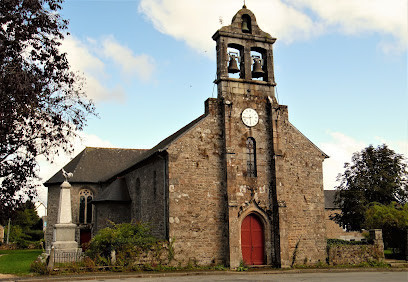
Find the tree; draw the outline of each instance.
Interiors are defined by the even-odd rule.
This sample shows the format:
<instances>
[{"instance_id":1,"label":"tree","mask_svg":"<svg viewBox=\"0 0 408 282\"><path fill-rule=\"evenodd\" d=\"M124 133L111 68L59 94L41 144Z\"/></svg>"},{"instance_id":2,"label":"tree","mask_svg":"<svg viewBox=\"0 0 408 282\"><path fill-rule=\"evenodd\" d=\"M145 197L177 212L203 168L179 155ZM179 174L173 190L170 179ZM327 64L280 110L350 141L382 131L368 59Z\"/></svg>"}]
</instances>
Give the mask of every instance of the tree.
<instances>
[{"instance_id":1,"label":"tree","mask_svg":"<svg viewBox=\"0 0 408 282\"><path fill-rule=\"evenodd\" d=\"M36 211L34 203L30 201L26 201L25 203L20 205L13 215L11 223L10 234L10 242L17 244L17 246L21 248L25 248L31 244L35 243L38 244L41 239L43 239L44 232L43 231L43 221L39 217ZM8 228L6 227L6 233Z\"/></svg>"},{"instance_id":2,"label":"tree","mask_svg":"<svg viewBox=\"0 0 408 282\"><path fill-rule=\"evenodd\" d=\"M339 176L337 180L340 181L340 185L336 187L337 191L336 196L336 203L341 207L341 214L337 214L333 219L339 224L345 226L350 230L360 230L364 227L366 211L370 204L375 202L385 205L395 202L402 205L408 201L407 180L408 175L407 166L402 155L396 153L384 144L375 148L371 145L360 152L354 153L352 157L352 163L345 163L345 170L343 174Z\"/></svg>"},{"instance_id":3,"label":"tree","mask_svg":"<svg viewBox=\"0 0 408 282\"><path fill-rule=\"evenodd\" d=\"M394 202L388 205L384 205L377 203L372 203L367 209L365 215L365 228L370 229L382 229L385 248L394 248L399 249L401 254L405 253L406 243L407 230L408 226L408 203L401 205Z\"/></svg>"},{"instance_id":4,"label":"tree","mask_svg":"<svg viewBox=\"0 0 408 282\"><path fill-rule=\"evenodd\" d=\"M43 154L49 161L60 150L67 152L73 151L70 142L85 125L87 115L95 113L94 104L87 100L82 90L83 82L79 76L71 71L65 54L59 51L59 47L64 37L64 32L67 28L68 21L61 18L58 12L61 8L62 0L1 0L0 5L0 221L4 221L25 198L32 198L35 194L35 186L31 180L37 177L38 172L36 157ZM22 189L27 196L22 195Z\"/></svg>"}]
</instances>

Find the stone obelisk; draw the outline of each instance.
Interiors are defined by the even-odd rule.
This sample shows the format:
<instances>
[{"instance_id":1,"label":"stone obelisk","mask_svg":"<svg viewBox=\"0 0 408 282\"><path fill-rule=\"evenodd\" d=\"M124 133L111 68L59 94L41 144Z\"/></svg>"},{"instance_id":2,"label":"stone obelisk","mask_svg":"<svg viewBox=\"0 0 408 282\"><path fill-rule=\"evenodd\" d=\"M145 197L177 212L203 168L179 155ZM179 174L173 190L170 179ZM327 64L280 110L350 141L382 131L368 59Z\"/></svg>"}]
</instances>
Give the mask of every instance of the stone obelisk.
<instances>
[{"instance_id":1,"label":"stone obelisk","mask_svg":"<svg viewBox=\"0 0 408 282\"><path fill-rule=\"evenodd\" d=\"M71 198L71 186L68 181L68 178L72 177L72 173L68 173L63 170L63 174L65 178L65 180L61 185L57 223L54 226L54 236L52 245L56 252L79 252L82 250L78 246L78 244L75 240L76 225L72 223Z\"/></svg>"}]
</instances>

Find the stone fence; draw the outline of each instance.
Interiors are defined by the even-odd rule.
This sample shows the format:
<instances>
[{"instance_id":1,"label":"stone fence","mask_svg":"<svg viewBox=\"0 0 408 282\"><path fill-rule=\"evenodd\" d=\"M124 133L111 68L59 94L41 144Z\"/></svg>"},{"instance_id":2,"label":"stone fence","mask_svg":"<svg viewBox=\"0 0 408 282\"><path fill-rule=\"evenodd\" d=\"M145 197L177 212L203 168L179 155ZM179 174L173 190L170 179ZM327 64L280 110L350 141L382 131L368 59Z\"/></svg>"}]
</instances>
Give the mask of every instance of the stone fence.
<instances>
[{"instance_id":1,"label":"stone fence","mask_svg":"<svg viewBox=\"0 0 408 282\"><path fill-rule=\"evenodd\" d=\"M384 259L384 248L381 229L370 230L370 239L368 244L361 245L347 244L335 244L328 247L328 263L331 265L337 265L358 264L366 262L375 261L379 261Z\"/></svg>"}]
</instances>

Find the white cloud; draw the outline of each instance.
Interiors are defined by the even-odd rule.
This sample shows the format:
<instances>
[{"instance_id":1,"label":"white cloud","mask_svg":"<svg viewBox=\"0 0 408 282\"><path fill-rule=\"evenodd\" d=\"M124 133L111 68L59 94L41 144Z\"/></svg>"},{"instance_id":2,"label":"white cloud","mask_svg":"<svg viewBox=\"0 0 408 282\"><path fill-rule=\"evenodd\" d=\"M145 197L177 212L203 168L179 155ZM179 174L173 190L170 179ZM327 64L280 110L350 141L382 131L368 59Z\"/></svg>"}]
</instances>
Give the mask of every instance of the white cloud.
<instances>
[{"instance_id":1,"label":"white cloud","mask_svg":"<svg viewBox=\"0 0 408 282\"><path fill-rule=\"evenodd\" d=\"M139 7L139 11L148 17L152 22L156 29L165 34L168 34L178 39L183 40L190 46L200 52L209 51L213 52L214 46L211 37L215 31L221 28L220 17L223 21L223 25L229 25L232 18L237 10L241 8L242 3L235 0L226 0L222 1L212 0L141 0ZM257 17L257 21L261 28L275 36L287 41L291 41L295 38L300 37L305 38L316 31L311 19L293 8L284 4L278 0L252 2L250 7Z\"/></svg>"},{"instance_id":2,"label":"white cloud","mask_svg":"<svg viewBox=\"0 0 408 282\"><path fill-rule=\"evenodd\" d=\"M80 72L85 78L85 92L88 98L97 102L102 101L112 100L120 102L124 101L126 96L122 86L118 83L113 87L109 85L113 80L107 70L107 65L111 60L125 74L129 76L134 75L142 81L147 81L151 78L155 68L154 60L149 56L144 54L135 56L130 49L116 42L112 35L103 40L97 40L89 38L84 42L72 36L67 36L62 43L61 50L67 53L67 57L73 71Z\"/></svg>"},{"instance_id":3,"label":"white cloud","mask_svg":"<svg viewBox=\"0 0 408 282\"><path fill-rule=\"evenodd\" d=\"M375 32L393 37L395 42L384 41L379 43L383 49L389 51L393 49L401 51L407 47L408 36L407 29L407 5L406 0L340 0L252 0L247 6L256 14L258 24L262 29L286 43L298 40L302 40L335 30L347 34L359 34L365 32ZM221 27L218 18L222 17L224 21L223 25L228 25L234 14L241 6L241 2L234 0L226 0L222 1L212 0L140 0L139 11L145 15L159 31L184 41L190 46L200 52L213 50L213 43L210 36Z\"/></svg>"},{"instance_id":4,"label":"white cloud","mask_svg":"<svg viewBox=\"0 0 408 282\"><path fill-rule=\"evenodd\" d=\"M48 162L43 156L39 156L37 160L39 164L39 176L41 180L37 184L41 184L46 181L50 178L63 167L86 147L101 147L110 148L115 147L111 142L102 139L95 135L82 132L79 132L79 138L75 139L72 143L74 147L74 152L71 154L61 153L57 156L54 156L52 163ZM38 195L38 201L47 204L47 188L42 185L37 189ZM41 217L44 214L40 214Z\"/></svg>"},{"instance_id":5,"label":"white cloud","mask_svg":"<svg viewBox=\"0 0 408 282\"><path fill-rule=\"evenodd\" d=\"M337 26L343 32L347 34L357 34L367 32L376 32L390 35L395 38L395 42L381 42L381 45L386 52L392 49L399 50L403 50L407 48L408 38L408 18L407 13L408 5L406 0L348 0L287 0L291 3L298 7L310 9L319 17L319 20L329 27Z\"/></svg>"},{"instance_id":6,"label":"white cloud","mask_svg":"<svg viewBox=\"0 0 408 282\"><path fill-rule=\"evenodd\" d=\"M358 141L350 137L338 132L333 132L329 133L332 138L332 141L324 143L319 144L319 146L330 158L325 160L323 164L323 175L324 189L333 189L337 185L336 180L338 174L344 172L344 163L351 162L351 157L354 152L360 151L367 146L364 142Z\"/></svg>"},{"instance_id":7,"label":"white cloud","mask_svg":"<svg viewBox=\"0 0 408 282\"><path fill-rule=\"evenodd\" d=\"M374 137L371 143L358 140L339 132L330 132L331 140L332 141L320 143L319 146L330 158L325 160L323 164L324 189L331 190L340 183L335 182L338 175L344 172L344 163L349 162L350 164L353 153L358 152L370 145L377 146L385 143L391 149L397 153L402 154L406 157L408 157L408 140L404 141L391 141L381 137Z\"/></svg>"},{"instance_id":8,"label":"white cloud","mask_svg":"<svg viewBox=\"0 0 408 282\"><path fill-rule=\"evenodd\" d=\"M107 100L112 100L123 101L125 96L124 92L120 87L116 87L116 89L111 89L103 83L109 77L105 71L105 63L91 52L89 46L72 36L68 36L62 41L61 50L67 53L67 57L72 70L79 73L84 76L86 84L84 90L88 98L97 102Z\"/></svg>"},{"instance_id":9,"label":"white cloud","mask_svg":"<svg viewBox=\"0 0 408 282\"><path fill-rule=\"evenodd\" d=\"M134 55L132 51L127 47L121 45L111 36L102 41L103 47L103 52L105 56L111 58L121 68L123 73L128 76L133 76L135 73L142 81L147 81L151 79L153 72L155 67L153 58L145 54L138 55Z\"/></svg>"}]
</instances>

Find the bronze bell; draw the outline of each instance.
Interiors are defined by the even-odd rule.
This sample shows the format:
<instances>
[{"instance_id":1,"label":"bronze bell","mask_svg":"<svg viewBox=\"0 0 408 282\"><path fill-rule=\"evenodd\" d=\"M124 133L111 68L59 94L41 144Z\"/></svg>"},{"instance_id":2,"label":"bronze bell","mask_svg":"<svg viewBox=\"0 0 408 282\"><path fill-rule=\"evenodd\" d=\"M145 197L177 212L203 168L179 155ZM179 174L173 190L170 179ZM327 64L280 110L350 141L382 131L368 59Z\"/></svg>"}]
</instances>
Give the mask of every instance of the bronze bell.
<instances>
[{"instance_id":1,"label":"bronze bell","mask_svg":"<svg viewBox=\"0 0 408 282\"><path fill-rule=\"evenodd\" d=\"M261 59L259 58L254 58L254 62L253 66L252 77L255 78L263 77L265 73L262 68L261 61Z\"/></svg>"},{"instance_id":2,"label":"bronze bell","mask_svg":"<svg viewBox=\"0 0 408 282\"><path fill-rule=\"evenodd\" d=\"M248 26L248 20L245 18L244 17L242 24L242 32L246 33L250 33L250 30Z\"/></svg>"},{"instance_id":3,"label":"bronze bell","mask_svg":"<svg viewBox=\"0 0 408 282\"><path fill-rule=\"evenodd\" d=\"M241 71L239 70L237 62L236 57L235 55L230 55L230 59L228 67L228 73L237 73Z\"/></svg>"}]
</instances>

